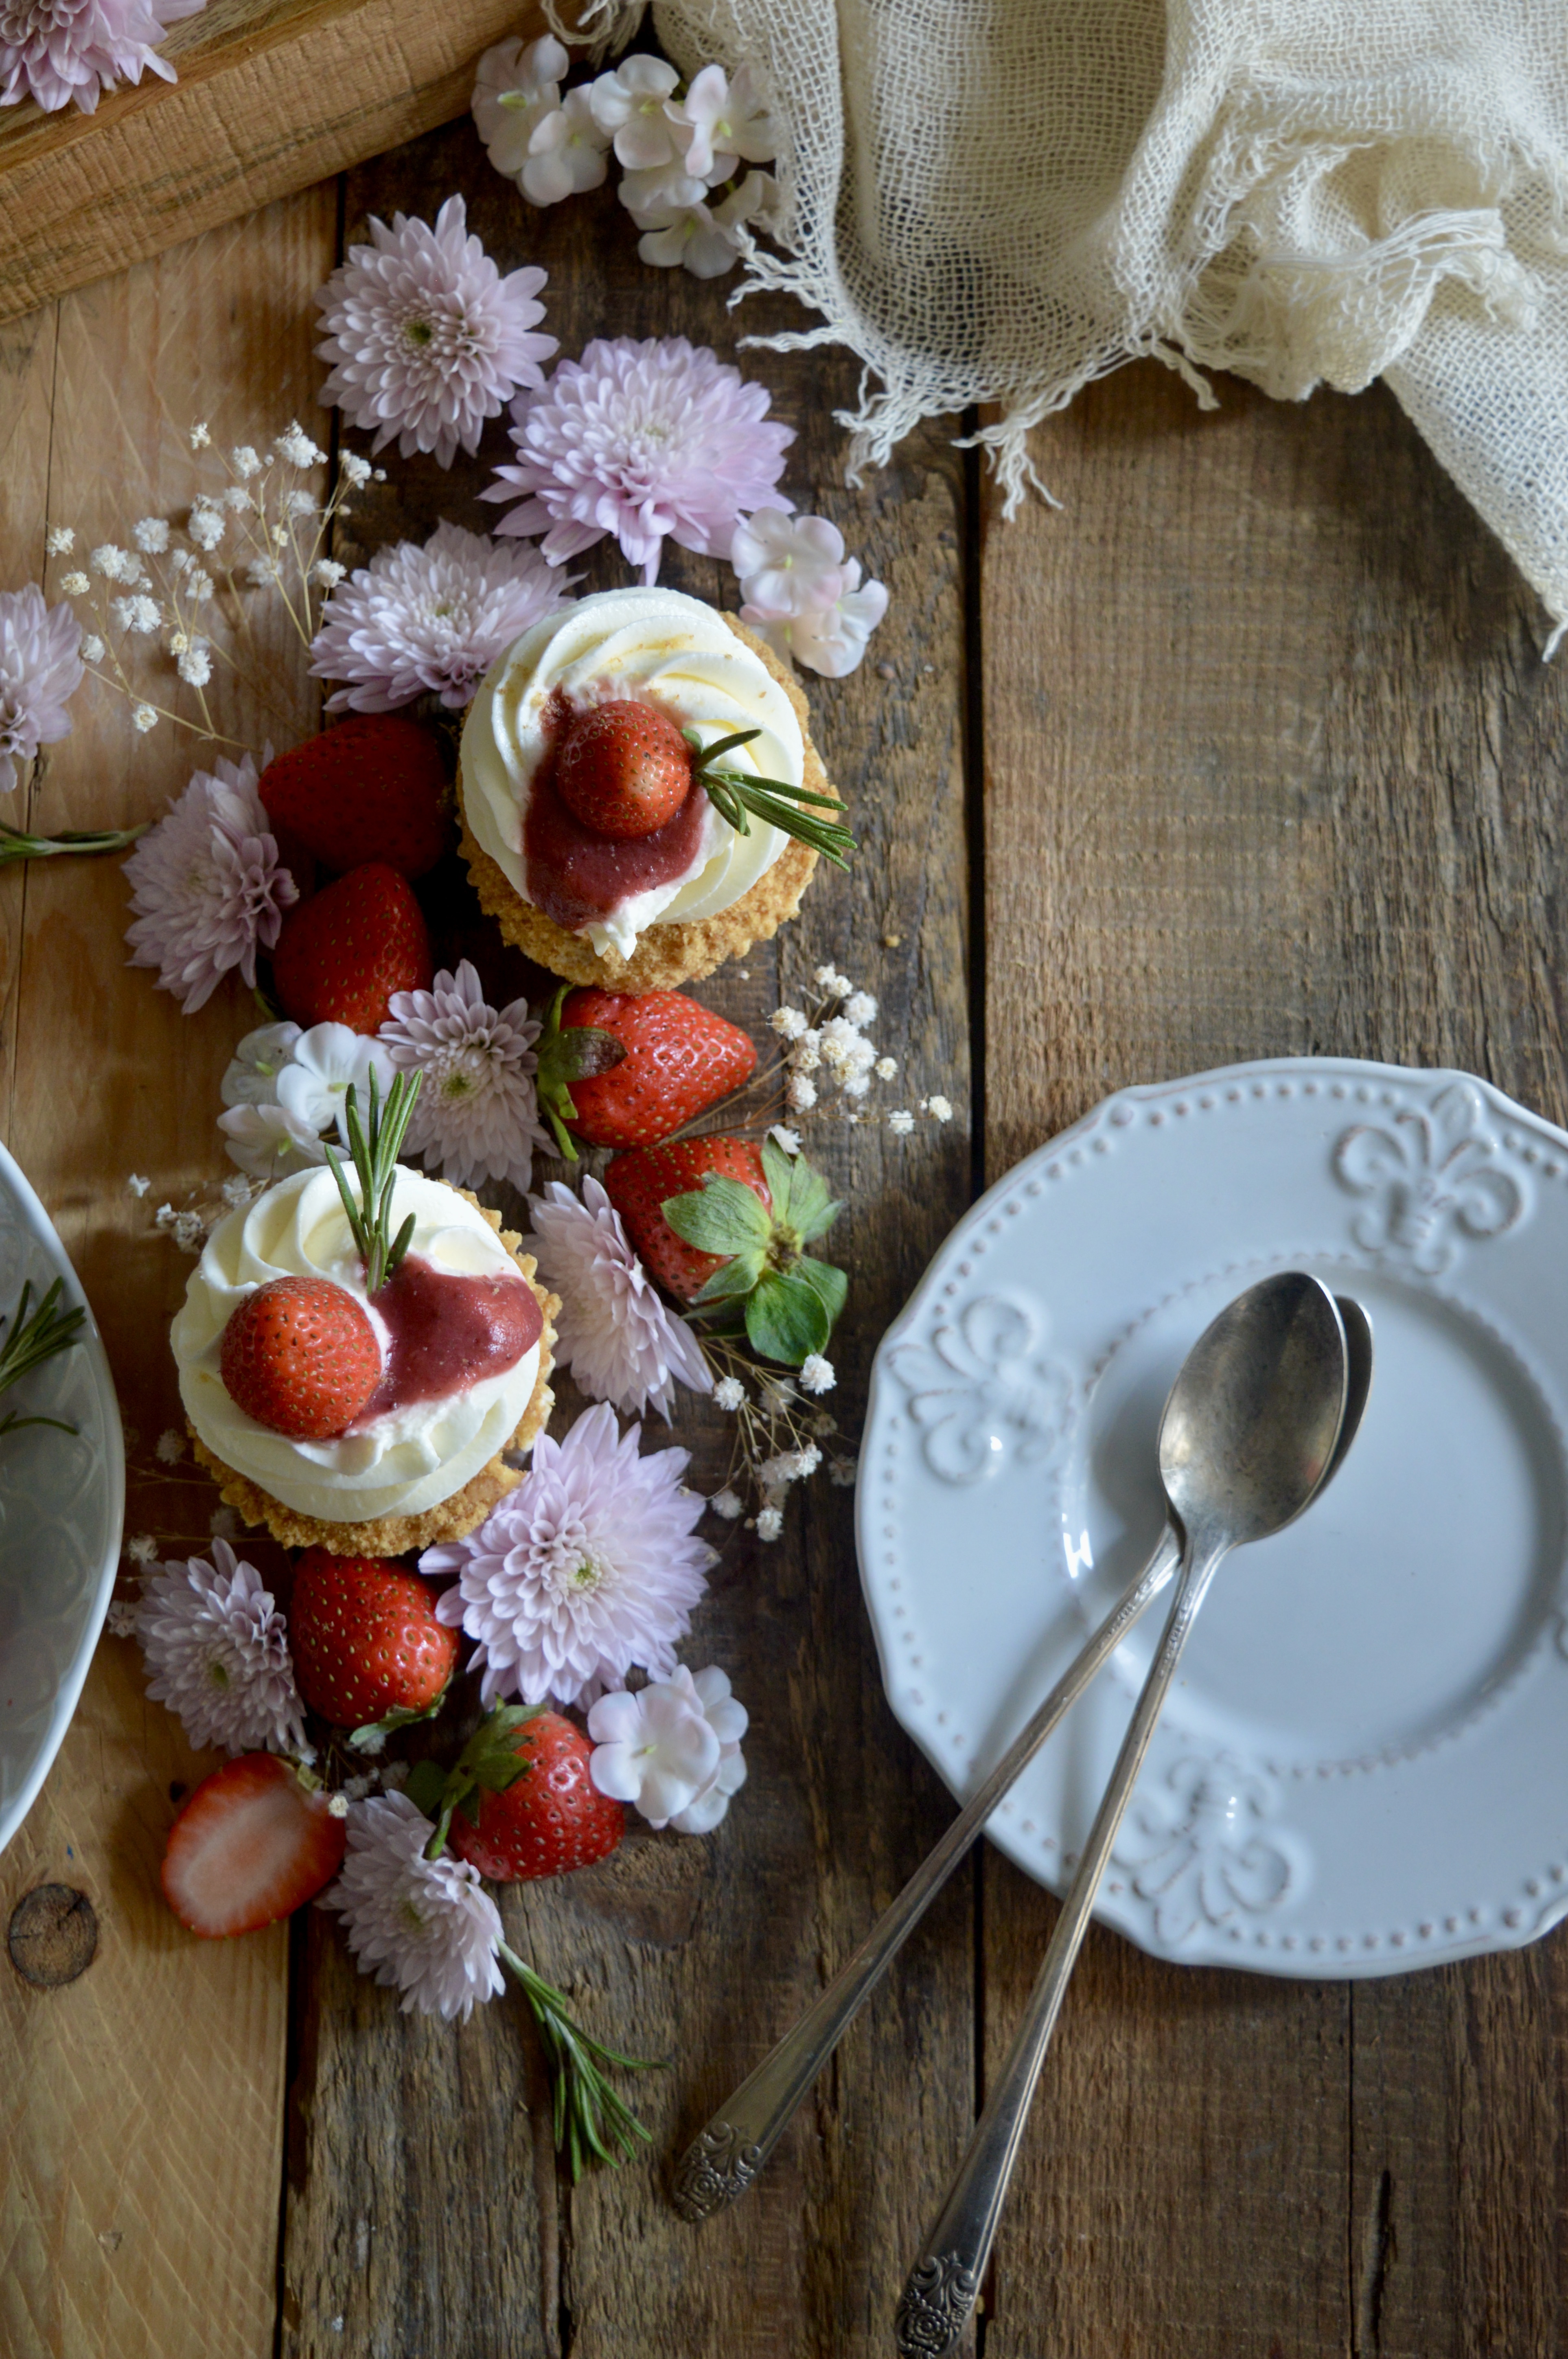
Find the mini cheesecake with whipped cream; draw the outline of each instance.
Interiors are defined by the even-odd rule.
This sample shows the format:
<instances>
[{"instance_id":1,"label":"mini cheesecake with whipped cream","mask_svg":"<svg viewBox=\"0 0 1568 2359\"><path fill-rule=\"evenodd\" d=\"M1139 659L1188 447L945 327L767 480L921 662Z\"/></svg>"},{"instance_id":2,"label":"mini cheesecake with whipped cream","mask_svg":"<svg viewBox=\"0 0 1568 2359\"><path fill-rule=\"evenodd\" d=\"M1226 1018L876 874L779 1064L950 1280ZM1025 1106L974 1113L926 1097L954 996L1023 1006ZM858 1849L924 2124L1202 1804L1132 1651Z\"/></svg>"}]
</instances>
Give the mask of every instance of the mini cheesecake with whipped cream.
<instances>
[{"instance_id":1,"label":"mini cheesecake with whipped cream","mask_svg":"<svg viewBox=\"0 0 1568 2359\"><path fill-rule=\"evenodd\" d=\"M397 1240L389 1271L369 1266L333 1173L317 1167L287 1177L216 1226L192 1275L171 1335L185 1409L199 1459L214 1473L224 1499L287 1546L321 1546L343 1555L392 1556L468 1533L522 1477L502 1456L528 1447L548 1419L556 1299L535 1284L534 1261L514 1252L521 1240L470 1195L400 1165L394 1167L387 1234Z\"/></svg>"},{"instance_id":2,"label":"mini cheesecake with whipped cream","mask_svg":"<svg viewBox=\"0 0 1568 2359\"><path fill-rule=\"evenodd\" d=\"M838 860L852 843L810 737L807 707L796 683L766 647L740 623L700 601L659 587L599 593L568 604L527 631L486 673L465 716L459 774L464 850L480 899L510 942L568 980L641 992L704 975L795 914L820 853ZM611 824L572 784L589 732L637 719L625 708L642 707L687 766L684 788L648 805L645 821L623 815Z\"/></svg>"}]
</instances>

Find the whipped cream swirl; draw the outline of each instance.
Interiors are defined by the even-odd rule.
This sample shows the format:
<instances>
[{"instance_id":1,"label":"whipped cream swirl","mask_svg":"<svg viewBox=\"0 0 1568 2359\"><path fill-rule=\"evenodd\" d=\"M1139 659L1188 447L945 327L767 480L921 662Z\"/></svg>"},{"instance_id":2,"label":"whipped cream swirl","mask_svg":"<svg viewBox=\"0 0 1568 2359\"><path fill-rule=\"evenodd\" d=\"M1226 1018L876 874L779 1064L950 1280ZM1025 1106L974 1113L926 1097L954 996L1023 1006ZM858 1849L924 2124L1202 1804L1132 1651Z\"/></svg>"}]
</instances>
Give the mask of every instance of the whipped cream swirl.
<instances>
[{"instance_id":1,"label":"whipped cream swirl","mask_svg":"<svg viewBox=\"0 0 1568 2359\"><path fill-rule=\"evenodd\" d=\"M245 1296L283 1275L320 1276L346 1288L360 1302L385 1347L385 1328L363 1290L363 1271L331 1172L317 1168L296 1173L222 1221L213 1232L191 1277L171 1334L185 1411L200 1440L222 1460L290 1509L330 1522L355 1522L392 1515L419 1515L461 1489L511 1439L527 1407L540 1367L537 1343L513 1366L448 1397L398 1408L347 1435L319 1441L295 1440L253 1420L231 1399L219 1370L222 1335L232 1311ZM415 1214L411 1251L444 1272L518 1277L515 1262L480 1211L447 1186L400 1166L395 1185L392 1230Z\"/></svg>"},{"instance_id":2,"label":"whipped cream swirl","mask_svg":"<svg viewBox=\"0 0 1568 2359\"><path fill-rule=\"evenodd\" d=\"M523 899L529 900L523 835L533 780L546 750L544 709L557 690L579 710L620 698L649 702L708 744L744 727L762 734L729 757L737 770L801 785L805 749L795 712L779 683L715 609L696 599L656 587L602 592L572 603L531 627L489 670L475 694L463 731L460 762L464 810L471 832ZM776 861L788 840L783 832L755 820L742 836L708 806L702 839L691 866L676 881L632 896L584 929L596 951L631 958L640 933L651 924L693 921L715 916L741 898Z\"/></svg>"}]
</instances>

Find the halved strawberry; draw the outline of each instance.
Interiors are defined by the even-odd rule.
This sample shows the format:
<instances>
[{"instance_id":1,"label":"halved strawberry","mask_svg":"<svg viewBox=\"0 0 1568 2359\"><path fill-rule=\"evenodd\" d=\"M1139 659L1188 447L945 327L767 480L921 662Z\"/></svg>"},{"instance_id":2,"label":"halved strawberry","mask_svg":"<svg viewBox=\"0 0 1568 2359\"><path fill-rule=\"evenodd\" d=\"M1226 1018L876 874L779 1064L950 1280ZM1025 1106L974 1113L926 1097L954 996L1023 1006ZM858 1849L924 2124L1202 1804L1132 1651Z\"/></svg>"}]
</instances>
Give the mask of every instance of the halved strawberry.
<instances>
[{"instance_id":1,"label":"halved strawberry","mask_svg":"<svg viewBox=\"0 0 1568 2359\"><path fill-rule=\"evenodd\" d=\"M230 1397L243 1412L269 1429L295 1440L319 1440L340 1435L368 1403L381 1378L381 1346L372 1324L353 1294L322 1277L288 1274L267 1282L244 1298L230 1315L221 1342L220 1374Z\"/></svg>"},{"instance_id":2,"label":"halved strawberry","mask_svg":"<svg viewBox=\"0 0 1568 2359\"><path fill-rule=\"evenodd\" d=\"M549 1010L538 1051L537 1099L568 1158L576 1158L569 1131L592 1146L626 1147L659 1142L750 1078L758 1062L754 1044L743 1030L676 990L633 995L562 986Z\"/></svg>"},{"instance_id":3,"label":"halved strawberry","mask_svg":"<svg viewBox=\"0 0 1568 2359\"><path fill-rule=\"evenodd\" d=\"M255 1930L288 1915L321 1890L341 1866L345 1850L345 1821L330 1815L325 1796L307 1788L291 1765L270 1754L255 1753L231 1760L203 1780L186 1799L170 1828L161 1874L162 1889L170 1908L189 1930L206 1938L222 1938Z\"/></svg>"},{"instance_id":4,"label":"halved strawberry","mask_svg":"<svg viewBox=\"0 0 1568 2359\"><path fill-rule=\"evenodd\" d=\"M449 840L446 765L438 740L421 724L399 714L352 715L276 758L262 774L258 790L270 821L292 833L329 869L342 874L373 861L391 865L410 880L425 874L441 855Z\"/></svg>"},{"instance_id":5,"label":"halved strawberry","mask_svg":"<svg viewBox=\"0 0 1568 2359\"><path fill-rule=\"evenodd\" d=\"M676 723L653 707L630 699L604 701L575 717L557 749L554 783L562 801L584 827L612 840L639 838L654 832L672 820L691 793L693 753Z\"/></svg>"},{"instance_id":6,"label":"halved strawberry","mask_svg":"<svg viewBox=\"0 0 1568 2359\"><path fill-rule=\"evenodd\" d=\"M362 1034L374 1034L386 1019L393 993L428 988L433 973L428 935L423 913L405 876L384 862L362 864L289 911L273 954L274 984L284 1014L306 1027L337 1021Z\"/></svg>"},{"instance_id":7,"label":"halved strawberry","mask_svg":"<svg viewBox=\"0 0 1568 2359\"><path fill-rule=\"evenodd\" d=\"M445 1692L460 1650L458 1633L435 1618L436 1591L413 1571L388 1560L336 1555L312 1547L297 1561L288 1615L288 1636L299 1690L307 1703L335 1726L350 1730L383 1722L392 1715L417 1717L427 1713Z\"/></svg>"},{"instance_id":8,"label":"halved strawberry","mask_svg":"<svg viewBox=\"0 0 1568 2359\"><path fill-rule=\"evenodd\" d=\"M840 1210L819 1174L802 1158L786 1156L771 1137L762 1147L720 1135L632 1149L611 1161L603 1183L643 1260L672 1292L745 1332L757 1353L795 1367L823 1350L847 1294L846 1273L808 1255L804 1248L826 1231Z\"/></svg>"},{"instance_id":9,"label":"halved strawberry","mask_svg":"<svg viewBox=\"0 0 1568 2359\"><path fill-rule=\"evenodd\" d=\"M589 1776L592 1745L573 1723L551 1711L503 1706L481 1723L453 1777L477 1810L477 1822L458 1806L451 1816L449 1838L453 1850L483 1874L500 1881L537 1879L571 1872L606 1856L622 1841L625 1808L600 1792Z\"/></svg>"}]
</instances>

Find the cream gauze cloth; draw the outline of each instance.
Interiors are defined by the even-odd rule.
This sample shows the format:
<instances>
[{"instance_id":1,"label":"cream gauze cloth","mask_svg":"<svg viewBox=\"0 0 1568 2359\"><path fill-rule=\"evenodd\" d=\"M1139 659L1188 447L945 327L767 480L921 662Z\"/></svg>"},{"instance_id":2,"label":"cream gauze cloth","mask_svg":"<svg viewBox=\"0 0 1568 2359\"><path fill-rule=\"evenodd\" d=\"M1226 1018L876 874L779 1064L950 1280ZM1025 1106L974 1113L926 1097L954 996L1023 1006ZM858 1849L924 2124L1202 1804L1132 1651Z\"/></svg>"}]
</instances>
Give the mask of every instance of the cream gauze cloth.
<instances>
[{"instance_id":1,"label":"cream gauze cloth","mask_svg":"<svg viewBox=\"0 0 1568 2359\"><path fill-rule=\"evenodd\" d=\"M778 255L752 250L744 286L787 289L821 312L825 323L784 342L849 344L867 364L860 408L848 416L854 465L881 462L919 419L996 403L1003 418L983 431L1011 510L1032 481L1025 435L1088 381L1141 354L1164 360L1213 408L1206 372L1230 369L1280 398L1304 399L1320 382L1352 392L1382 376L1449 473L1509 549L1552 615L1551 654L1568 617L1568 0L660 0L654 16L662 45L683 68L749 60L770 95L780 126ZM590 0L580 29L617 43L635 28L642 6Z\"/></svg>"}]
</instances>

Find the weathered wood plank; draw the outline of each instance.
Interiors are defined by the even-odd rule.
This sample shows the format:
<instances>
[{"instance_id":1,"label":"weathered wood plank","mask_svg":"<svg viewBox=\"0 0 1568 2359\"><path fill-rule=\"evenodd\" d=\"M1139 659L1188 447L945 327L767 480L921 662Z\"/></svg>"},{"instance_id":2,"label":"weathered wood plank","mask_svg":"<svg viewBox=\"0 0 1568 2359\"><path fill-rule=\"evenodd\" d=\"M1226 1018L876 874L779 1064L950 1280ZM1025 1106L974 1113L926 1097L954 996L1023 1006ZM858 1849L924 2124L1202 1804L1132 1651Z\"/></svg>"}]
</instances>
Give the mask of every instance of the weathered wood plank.
<instances>
[{"instance_id":1,"label":"weathered wood plank","mask_svg":"<svg viewBox=\"0 0 1568 2359\"><path fill-rule=\"evenodd\" d=\"M806 2003L932 1841L947 1808L884 1709L856 1581L848 1492L823 1489L792 1511L790 1537L770 1549L741 1535L715 1575L687 1658L723 1663L752 1712L752 1781L713 1838L632 1840L602 1868L507 1897L513 1933L598 2024L672 2069L638 2084L654 2157L557 2194L542 2127L531 2155L517 2106L518 2064L474 2065L523 2047L515 2009L441 2038L411 2027L382 1993L346 2006L333 1933L311 1929L297 2167L287 2195L286 2354L430 2352L624 2359L630 2352L881 2354L925 2203L965 2128L971 2088L968 1890L956 1889L915 1943L745 2206L696 2233L675 2219L663 2190L669 2160ZM831 958L881 1000L879 1037L902 1058L909 1103L934 1088L967 1099L962 753L962 468L940 436L910 446L894 473L854 496L838 486L843 441L827 414L853 385L841 358L739 354L801 433L785 488L834 516L895 598L871 661L849 682L806 681L825 758L847 791L866 850L852 885L819 874L800 921L700 990L757 1029L780 995L800 998L816 963ZM644 269L612 189L541 214L521 205L464 129L438 135L350 179L347 222L397 205L426 213L456 188L497 260L548 266L547 323L572 354L594 333L685 333L731 357L738 331L773 318L727 315L719 287ZM835 1352L846 1422L857 1421L871 1345L968 1194L968 1140L924 1123L913 1140L840 1130L825 1161L851 1207L836 1236L854 1273L851 1306ZM460 2176L468 2194L455 2209L408 2201L406 2156L384 2129L415 2056L442 2120L460 2080L469 2098L439 2187ZM367 540L426 529L441 512L479 527L492 513L467 505L486 470L390 465L384 504L361 516ZM663 579L719 603L735 603L729 571L671 549ZM341 2293L341 2255L360 2216L378 2223L378 2278ZM510 2264L538 2238L534 2296L505 2301L489 2258L505 2242ZM723 1443L714 1417L698 1456L698 1480L717 1485ZM589 587L622 584L625 568L601 550L586 561ZM478 951L482 971L523 980L491 947ZM497 427L482 447L490 463L507 449Z\"/></svg>"},{"instance_id":2,"label":"weathered wood plank","mask_svg":"<svg viewBox=\"0 0 1568 2359\"><path fill-rule=\"evenodd\" d=\"M298 190L467 111L479 50L511 33L531 36L546 29L538 0L441 0L440 6L411 6L404 0L213 0L202 16L173 28L167 48L180 74L173 86L148 73L138 86L106 94L90 118L70 109L46 117L30 102L0 122L0 321L18 317L60 294Z\"/></svg>"},{"instance_id":3,"label":"weathered wood plank","mask_svg":"<svg viewBox=\"0 0 1568 2359\"><path fill-rule=\"evenodd\" d=\"M1563 677L1541 666L1530 597L1386 396L1282 408L1227 382L1221 415L1201 419L1175 380L1150 366L1096 387L1037 440L1036 460L1068 507L989 532L983 573L988 791L988 1167L992 1174L1116 1086L1260 1054L1319 1051L1471 1066L1561 1120L1563 1105L1556 845L1562 842ZM988 2359L1052 2348L1203 2359L1303 2353L1448 2355L1557 2348L1564 2286L1559 2240L1563 1943L1441 1973L1338 1988L1178 1973L1100 1933L1087 1944L1033 2128L1011 2223L1000 2245ZM993 2065L1037 1964L1054 1908L988 1861L986 2017Z\"/></svg>"},{"instance_id":4,"label":"weathered wood plank","mask_svg":"<svg viewBox=\"0 0 1568 2359\"><path fill-rule=\"evenodd\" d=\"M236 1943L200 1943L176 1926L158 1894L157 1868L176 1793L214 1764L188 1748L171 1714L146 1701L135 1647L106 1638L40 1800L0 1863L0 1918L40 1881L84 1889L99 1917L99 1954L78 1982L40 1992L0 1966L5 2169L0 2188L0 2342L10 2359L196 2359L219 2348L239 2359L269 2359L274 2339L287 2006L287 1935L281 1930ZM252 1011L237 980L190 1019L124 960L125 887L115 863L51 864L29 874L5 1088L13 1107L6 1137L54 1216L94 1306L144 1466L159 1429L181 1423L167 1334L189 1266L150 1223L153 1207L222 1169L214 1125L220 1074ZM305 407L314 380L306 304L331 258L336 203L328 187L61 304L51 429L34 447L48 463L47 521L72 523L84 544L127 537L134 518L183 503L199 481L181 428L205 409L221 433L261 440ZM121 702L86 682L34 797L34 821L45 830L151 818L200 759L165 727L138 739ZM150 1523L173 1544L182 1495L143 1484L131 1499L131 1529ZM271 665L306 713L313 708L299 650L277 643ZM205 1533L212 1495L194 1483L184 1495L191 1546ZM27 571L39 563L41 526L16 545ZM135 1169L157 1190L139 1205L124 1186Z\"/></svg>"}]
</instances>

